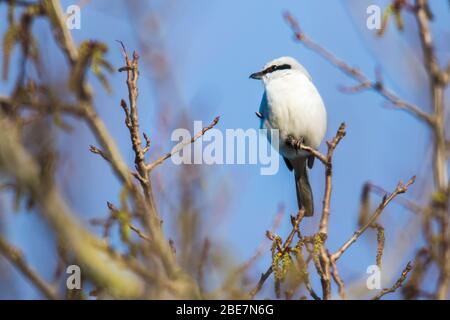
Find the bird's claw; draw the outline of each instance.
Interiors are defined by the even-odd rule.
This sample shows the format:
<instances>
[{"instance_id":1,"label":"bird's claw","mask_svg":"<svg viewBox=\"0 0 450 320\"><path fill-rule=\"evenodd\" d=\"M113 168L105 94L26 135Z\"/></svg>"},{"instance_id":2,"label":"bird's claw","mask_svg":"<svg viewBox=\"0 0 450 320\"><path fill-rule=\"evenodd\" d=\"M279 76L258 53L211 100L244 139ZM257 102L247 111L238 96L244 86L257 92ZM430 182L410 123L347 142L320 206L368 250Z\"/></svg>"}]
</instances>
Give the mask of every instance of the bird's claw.
<instances>
[{"instance_id":1,"label":"bird's claw","mask_svg":"<svg viewBox=\"0 0 450 320\"><path fill-rule=\"evenodd\" d=\"M286 140L286 144L289 146L294 148L297 154L300 150L300 147L303 143L305 138L301 137L298 139L294 138L292 135L288 135Z\"/></svg>"}]
</instances>

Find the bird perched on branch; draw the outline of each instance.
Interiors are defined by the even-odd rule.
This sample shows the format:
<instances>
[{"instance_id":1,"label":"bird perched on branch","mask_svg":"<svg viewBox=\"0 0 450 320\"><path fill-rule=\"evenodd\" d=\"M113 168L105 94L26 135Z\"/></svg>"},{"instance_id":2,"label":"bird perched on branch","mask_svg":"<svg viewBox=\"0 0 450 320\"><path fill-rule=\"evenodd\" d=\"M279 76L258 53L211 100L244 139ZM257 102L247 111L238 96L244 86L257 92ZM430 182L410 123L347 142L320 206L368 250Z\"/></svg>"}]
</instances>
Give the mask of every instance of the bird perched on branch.
<instances>
[{"instance_id":1,"label":"bird perched on branch","mask_svg":"<svg viewBox=\"0 0 450 320\"><path fill-rule=\"evenodd\" d=\"M312 82L311 77L304 67L292 57L280 57L266 64L262 71L251 74L249 78L262 80L265 88L258 115L261 119L261 128L268 129L268 138L271 142L270 129L277 129L279 134L278 148L289 170L294 171L298 205L300 210L304 206L306 216L312 216L314 212L313 196L308 178L307 167L312 168L314 157L306 151L294 149L289 141L293 139L301 142L305 145L317 149L325 135L327 123L326 109L318 91Z\"/></svg>"}]
</instances>

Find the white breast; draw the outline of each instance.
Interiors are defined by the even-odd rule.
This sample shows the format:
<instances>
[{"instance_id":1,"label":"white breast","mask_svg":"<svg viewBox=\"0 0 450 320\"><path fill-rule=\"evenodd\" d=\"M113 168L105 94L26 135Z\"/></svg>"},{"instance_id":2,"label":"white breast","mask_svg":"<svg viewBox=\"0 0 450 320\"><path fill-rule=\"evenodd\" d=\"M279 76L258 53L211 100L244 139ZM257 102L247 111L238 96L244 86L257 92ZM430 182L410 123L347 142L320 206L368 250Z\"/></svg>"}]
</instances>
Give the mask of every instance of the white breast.
<instances>
[{"instance_id":1,"label":"white breast","mask_svg":"<svg viewBox=\"0 0 450 320\"><path fill-rule=\"evenodd\" d=\"M280 136L280 153L287 158L295 158L305 153L298 154L287 148L285 144L286 138L290 135L297 139L303 138L306 144L314 148L318 148L325 134L327 125L326 112L323 102L316 88L307 76L301 73L294 73L270 81L265 84L265 92L261 103L260 112L263 116L261 127L269 129L278 129Z\"/></svg>"}]
</instances>

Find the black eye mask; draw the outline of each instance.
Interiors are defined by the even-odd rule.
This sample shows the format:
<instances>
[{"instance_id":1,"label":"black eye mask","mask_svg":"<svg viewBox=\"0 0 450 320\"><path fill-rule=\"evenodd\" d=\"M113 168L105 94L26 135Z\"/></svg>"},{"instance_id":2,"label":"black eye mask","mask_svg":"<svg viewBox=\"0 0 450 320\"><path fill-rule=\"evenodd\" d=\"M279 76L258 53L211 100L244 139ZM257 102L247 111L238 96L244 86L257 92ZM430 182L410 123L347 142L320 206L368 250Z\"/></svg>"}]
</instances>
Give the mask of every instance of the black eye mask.
<instances>
[{"instance_id":1,"label":"black eye mask","mask_svg":"<svg viewBox=\"0 0 450 320\"><path fill-rule=\"evenodd\" d=\"M273 65L269 67L262 71L251 74L250 77L252 79L262 79L263 76L269 73L276 72L274 71L281 70L292 69L291 65L287 64L283 64L281 65Z\"/></svg>"},{"instance_id":2,"label":"black eye mask","mask_svg":"<svg viewBox=\"0 0 450 320\"><path fill-rule=\"evenodd\" d=\"M274 72L278 70L282 70L291 69L291 65L287 64L282 64L284 65L273 65L265 69L263 72L265 74Z\"/></svg>"}]
</instances>

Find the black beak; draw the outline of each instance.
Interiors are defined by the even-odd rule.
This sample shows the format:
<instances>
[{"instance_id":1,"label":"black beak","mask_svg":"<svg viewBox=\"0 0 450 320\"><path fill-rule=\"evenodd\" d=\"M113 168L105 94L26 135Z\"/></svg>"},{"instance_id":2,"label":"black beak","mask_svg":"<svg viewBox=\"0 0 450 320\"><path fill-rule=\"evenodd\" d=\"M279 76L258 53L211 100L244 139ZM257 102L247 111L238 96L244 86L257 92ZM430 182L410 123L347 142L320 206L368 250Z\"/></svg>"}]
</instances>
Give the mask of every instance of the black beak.
<instances>
[{"instance_id":1,"label":"black beak","mask_svg":"<svg viewBox=\"0 0 450 320\"><path fill-rule=\"evenodd\" d=\"M249 78L258 80L262 79L262 78L264 74L261 70L260 72L257 72L250 75Z\"/></svg>"}]
</instances>

